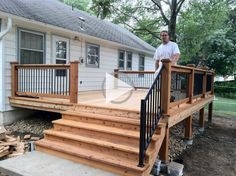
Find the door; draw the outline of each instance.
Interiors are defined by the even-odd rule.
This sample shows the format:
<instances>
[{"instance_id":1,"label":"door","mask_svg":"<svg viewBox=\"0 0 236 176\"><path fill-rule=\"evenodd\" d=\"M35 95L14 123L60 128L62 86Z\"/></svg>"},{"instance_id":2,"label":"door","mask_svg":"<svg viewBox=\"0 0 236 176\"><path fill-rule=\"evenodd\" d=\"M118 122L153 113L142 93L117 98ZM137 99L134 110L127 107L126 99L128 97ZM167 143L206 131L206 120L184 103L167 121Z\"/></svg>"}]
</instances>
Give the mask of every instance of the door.
<instances>
[{"instance_id":1,"label":"door","mask_svg":"<svg viewBox=\"0 0 236 176\"><path fill-rule=\"evenodd\" d=\"M70 39L57 36L54 35L52 38L52 43L53 41L52 47L53 64L67 64L69 61L69 40ZM54 73L54 80L56 81L53 81L53 92L61 94L62 92L64 96L64 93L68 94L69 92L69 70L61 69L57 69Z\"/></svg>"}]
</instances>

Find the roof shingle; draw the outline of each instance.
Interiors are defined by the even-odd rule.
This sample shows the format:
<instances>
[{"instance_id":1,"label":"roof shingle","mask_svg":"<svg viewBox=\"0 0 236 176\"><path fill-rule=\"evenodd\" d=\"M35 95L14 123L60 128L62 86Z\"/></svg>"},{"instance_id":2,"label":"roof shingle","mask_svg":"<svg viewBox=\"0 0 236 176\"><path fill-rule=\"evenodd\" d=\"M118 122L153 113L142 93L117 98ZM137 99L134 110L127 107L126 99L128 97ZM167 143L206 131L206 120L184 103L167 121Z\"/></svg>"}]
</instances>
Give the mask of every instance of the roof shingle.
<instances>
[{"instance_id":1,"label":"roof shingle","mask_svg":"<svg viewBox=\"0 0 236 176\"><path fill-rule=\"evenodd\" d=\"M101 20L93 16L92 16L85 12L78 10L74 10L72 11L71 7L64 4L56 0L0 0L0 11L23 17L29 19L60 27L92 36L103 39L115 42L132 47L137 49L144 50L148 52L154 52L155 48L150 45L136 36L132 33L118 25L112 23L105 20ZM81 23L78 17L82 17L86 20L83 23L83 30L80 29Z\"/></svg>"}]
</instances>

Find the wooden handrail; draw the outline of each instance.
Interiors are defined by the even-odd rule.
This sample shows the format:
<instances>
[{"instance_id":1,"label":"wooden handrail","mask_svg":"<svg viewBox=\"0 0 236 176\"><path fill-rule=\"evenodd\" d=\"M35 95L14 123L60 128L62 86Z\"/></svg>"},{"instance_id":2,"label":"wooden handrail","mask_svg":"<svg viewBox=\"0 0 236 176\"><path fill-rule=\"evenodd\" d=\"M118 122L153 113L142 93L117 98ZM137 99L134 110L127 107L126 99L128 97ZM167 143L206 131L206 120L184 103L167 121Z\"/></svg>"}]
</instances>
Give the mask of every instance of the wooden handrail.
<instances>
[{"instance_id":1,"label":"wooden handrail","mask_svg":"<svg viewBox=\"0 0 236 176\"><path fill-rule=\"evenodd\" d=\"M12 71L11 69L12 83L12 97L17 96L45 96L57 98L62 98L69 99L71 103L78 103L78 67L79 61L75 61L68 64L19 64L16 62L12 62L11 65ZM59 77L59 81L54 77L55 75ZM18 83L18 79L24 82ZM28 72L30 74L27 76ZM30 84L36 85L34 86ZM29 89L31 89L30 91L29 93ZM56 88L56 92L54 92L55 90ZM20 76L23 75L23 77ZM22 87L23 84L23 89Z\"/></svg>"},{"instance_id":2,"label":"wooden handrail","mask_svg":"<svg viewBox=\"0 0 236 176\"><path fill-rule=\"evenodd\" d=\"M154 71L149 71L151 70L147 71L136 71L126 70L122 70L114 69L117 70L118 73L132 74L153 74L156 72Z\"/></svg>"},{"instance_id":3,"label":"wooden handrail","mask_svg":"<svg viewBox=\"0 0 236 176\"><path fill-rule=\"evenodd\" d=\"M57 69L58 67L58 69L69 68L70 66L70 64L17 64L16 67L19 68L43 68L41 69L46 68L53 68Z\"/></svg>"}]
</instances>

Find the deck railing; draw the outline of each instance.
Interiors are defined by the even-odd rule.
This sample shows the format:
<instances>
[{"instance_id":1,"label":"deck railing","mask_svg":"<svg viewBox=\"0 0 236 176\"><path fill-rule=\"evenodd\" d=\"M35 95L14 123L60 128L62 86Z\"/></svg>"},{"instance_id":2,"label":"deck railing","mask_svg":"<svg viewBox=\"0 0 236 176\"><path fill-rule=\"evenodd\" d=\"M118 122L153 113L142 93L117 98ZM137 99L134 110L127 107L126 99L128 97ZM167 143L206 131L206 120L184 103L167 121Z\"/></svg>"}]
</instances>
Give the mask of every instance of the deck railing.
<instances>
[{"instance_id":1,"label":"deck railing","mask_svg":"<svg viewBox=\"0 0 236 176\"><path fill-rule=\"evenodd\" d=\"M72 62L69 64L21 64L13 63L11 64L12 70L12 96L37 97L49 97L58 98L69 99L71 103L77 103L78 95L78 62Z\"/></svg>"},{"instance_id":2,"label":"deck railing","mask_svg":"<svg viewBox=\"0 0 236 176\"><path fill-rule=\"evenodd\" d=\"M151 141L152 136L157 128L158 124L157 124L161 116L168 116L171 108L180 104L185 103L193 103L194 99L200 98L205 98L209 94L214 94L214 71L190 67L171 65L170 60L166 59L162 60L163 64L163 67L155 79L145 98L141 100L140 123L140 141L139 162L138 166L143 167L144 165L145 153Z\"/></svg>"},{"instance_id":3,"label":"deck railing","mask_svg":"<svg viewBox=\"0 0 236 176\"><path fill-rule=\"evenodd\" d=\"M144 165L145 152L151 142L152 137L158 124L159 120L161 116L161 92L162 86L161 88L162 74L162 67L159 72L156 76L145 98L141 100L141 107L140 128L140 144L139 150L140 148L139 155L139 167L143 167Z\"/></svg>"},{"instance_id":4,"label":"deck railing","mask_svg":"<svg viewBox=\"0 0 236 176\"><path fill-rule=\"evenodd\" d=\"M114 76L119 79L123 81L136 89L149 89L152 84L154 80L154 71L127 71L116 69L114 71Z\"/></svg>"}]
</instances>

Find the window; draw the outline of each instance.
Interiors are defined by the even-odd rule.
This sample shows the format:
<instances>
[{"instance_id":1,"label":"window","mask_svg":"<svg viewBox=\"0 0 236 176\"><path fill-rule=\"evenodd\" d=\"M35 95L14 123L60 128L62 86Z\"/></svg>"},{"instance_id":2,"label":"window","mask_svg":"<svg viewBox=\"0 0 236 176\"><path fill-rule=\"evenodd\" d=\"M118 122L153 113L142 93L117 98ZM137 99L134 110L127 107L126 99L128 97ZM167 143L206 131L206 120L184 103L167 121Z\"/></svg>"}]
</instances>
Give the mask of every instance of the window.
<instances>
[{"instance_id":1,"label":"window","mask_svg":"<svg viewBox=\"0 0 236 176\"><path fill-rule=\"evenodd\" d=\"M139 55L139 71L144 71L145 65L145 56L143 55Z\"/></svg>"},{"instance_id":2,"label":"window","mask_svg":"<svg viewBox=\"0 0 236 176\"><path fill-rule=\"evenodd\" d=\"M66 41L62 41L58 40L60 41L56 41L56 64L66 64L67 60L67 43Z\"/></svg>"},{"instance_id":3,"label":"window","mask_svg":"<svg viewBox=\"0 0 236 176\"><path fill-rule=\"evenodd\" d=\"M59 40L57 41L56 42L56 64L66 64L67 62L67 43L68 42ZM60 69L56 70L56 76L66 76L67 74L66 75L66 70L64 69Z\"/></svg>"},{"instance_id":4,"label":"window","mask_svg":"<svg viewBox=\"0 0 236 176\"><path fill-rule=\"evenodd\" d=\"M91 44L87 44L86 47L86 52L87 56L86 59L87 57L86 62L86 66L91 67L99 68L97 67L99 67L99 63L100 57L99 58L100 50L99 52L100 48L99 45Z\"/></svg>"},{"instance_id":5,"label":"window","mask_svg":"<svg viewBox=\"0 0 236 176\"><path fill-rule=\"evenodd\" d=\"M118 67L120 70L124 70L125 68L125 51L119 51L118 65Z\"/></svg>"},{"instance_id":6,"label":"window","mask_svg":"<svg viewBox=\"0 0 236 176\"><path fill-rule=\"evenodd\" d=\"M44 44L44 34L42 33L35 32L23 30L20 29L19 32L19 44L18 42L19 50L19 58L20 64L43 64L44 62L44 51L45 53Z\"/></svg>"},{"instance_id":7,"label":"window","mask_svg":"<svg viewBox=\"0 0 236 176\"><path fill-rule=\"evenodd\" d=\"M128 70L132 70L132 53L131 52L127 52L126 66L127 71Z\"/></svg>"},{"instance_id":8,"label":"window","mask_svg":"<svg viewBox=\"0 0 236 176\"><path fill-rule=\"evenodd\" d=\"M145 56L143 55L139 55L139 71L144 71L145 65ZM139 74L140 78L141 77L145 76L143 74Z\"/></svg>"}]
</instances>

